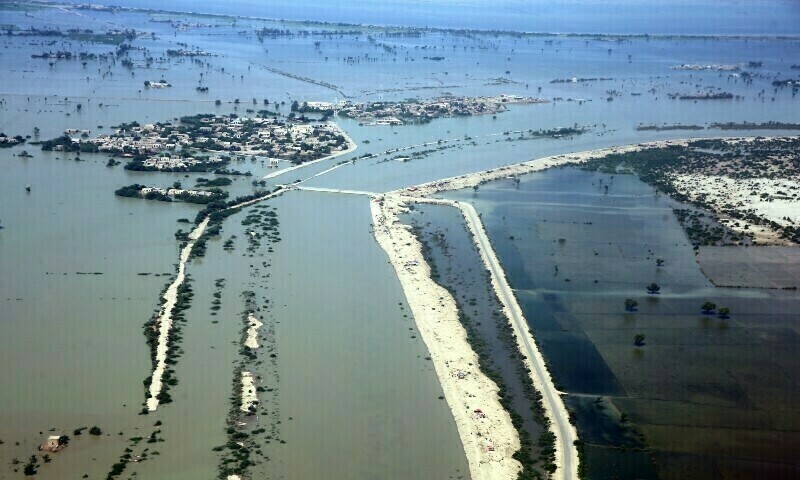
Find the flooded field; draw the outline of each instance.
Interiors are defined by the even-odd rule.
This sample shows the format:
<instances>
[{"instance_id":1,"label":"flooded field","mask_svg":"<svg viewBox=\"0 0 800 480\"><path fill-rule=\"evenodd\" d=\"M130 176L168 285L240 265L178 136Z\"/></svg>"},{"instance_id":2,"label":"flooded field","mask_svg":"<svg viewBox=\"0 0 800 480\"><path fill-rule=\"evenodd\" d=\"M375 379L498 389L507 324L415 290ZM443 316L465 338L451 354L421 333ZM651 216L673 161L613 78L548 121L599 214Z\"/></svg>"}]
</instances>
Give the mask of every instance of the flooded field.
<instances>
[{"instance_id":1,"label":"flooded field","mask_svg":"<svg viewBox=\"0 0 800 480\"><path fill-rule=\"evenodd\" d=\"M703 271L715 285L729 287L740 287L796 289L800 284L800 250L793 247L773 247L765 246L760 248L746 249L719 247L701 247L698 254L698 261Z\"/></svg>"},{"instance_id":2,"label":"flooded field","mask_svg":"<svg viewBox=\"0 0 800 480\"><path fill-rule=\"evenodd\" d=\"M768 472L774 479L796 476L797 414L792 405L797 388L793 373L799 366L793 352L799 340L795 312L799 299L796 291L759 289L730 289L715 287L701 273L691 246L672 213L674 202L657 194L634 177L560 169L525 176L519 186L506 179L482 186L477 192L456 192L447 197L475 204L557 382L576 418L591 478L692 478L726 477L755 478L755 471ZM700 311L706 300L731 309L729 319ZM657 282L661 293L650 295L645 287ZM625 299L638 301L636 308L625 310ZM637 333L645 335L641 347L633 344Z\"/></svg>"},{"instance_id":3,"label":"flooded field","mask_svg":"<svg viewBox=\"0 0 800 480\"><path fill-rule=\"evenodd\" d=\"M50 434L69 434L71 445L38 468L37 478L104 478L124 462L124 476L178 480L222 476L245 433L252 478L469 478L463 447L392 267L372 235L368 198L296 190L231 215L208 240L206 254L187 262L192 298L183 312L170 403L147 415L140 415L151 365L143 327L159 306L160 293L174 277L181 244L175 231L188 230L202 206L117 197L113 191L131 184L196 187L199 177L229 178L228 196L250 195L294 180L309 179L304 185L380 192L553 154L681 136L797 134L788 129L714 130L712 122L796 122L798 98L790 88L773 88L772 80L789 78L800 41L790 14L778 21L784 37L763 36L747 17L719 32L711 24L662 29L664 22L620 24L615 32L744 33L759 37L595 36L591 15L583 18L578 36L381 28L300 22L293 19L343 20L316 3L296 2L302 16L284 4L269 12L243 2L216 5L180 0L175 8L240 14L287 15L288 21L143 11L100 11L58 6L0 3L0 61L0 132L27 142L0 151L0 362L0 479L19 478L27 460ZM592 476L690 478L689 472L727 476L768 467L774 475L794 473L797 423L791 404L796 388L796 291L717 288L704 277L667 201L633 179L564 170L527 177L518 188L504 181L458 195L478 205L513 286L581 429ZM201 113L254 117L262 110L288 117L293 101L358 102L501 94L540 97L549 103L514 105L501 114L434 119L430 122L382 128L332 116L359 146L354 152L269 180L269 158L233 154L232 167L249 175L128 171L102 153L43 151L38 143L74 131L111 135L122 122L157 123ZM483 287L476 258L454 212L425 208L425 235L448 230L450 255L432 241L431 250L443 279L467 299L462 309L476 318L493 315L496 306ZM539 435L490 321L475 324L531 438ZM252 372L259 403L252 415L239 416L242 371ZM737 279L742 275L728 250L707 254L721 267L708 275ZM56 35L72 29L137 30L121 44L84 33ZM262 321L259 349L242 348L249 313ZM682 101L669 95L725 90L735 96L725 101ZM774 269L746 273L779 284L787 268L777 252ZM699 307L707 299L732 310L728 320L701 313ZM739 72L673 69L682 64L732 64ZM435 19L422 15L410 20L394 11L386 23L425 26ZM701 123L703 130L641 130L636 126ZM502 28L518 25L517 6L504 4ZM581 134L534 136L532 131L577 128ZM379 19L371 4L354 23ZM269 234L259 230L274 217L280 226ZM625 312L624 299L638 299L638 310ZM169 54L177 49L203 51L203 56ZM660 283L660 295L647 295L645 285ZM151 0L129 0L125 5L153 7ZM644 347L632 346L636 333L646 334ZM61 50L75 55L69 60L48 56ZM144 83L160 80L172 87L148 88Z\"/></svg>"}]
</instances>

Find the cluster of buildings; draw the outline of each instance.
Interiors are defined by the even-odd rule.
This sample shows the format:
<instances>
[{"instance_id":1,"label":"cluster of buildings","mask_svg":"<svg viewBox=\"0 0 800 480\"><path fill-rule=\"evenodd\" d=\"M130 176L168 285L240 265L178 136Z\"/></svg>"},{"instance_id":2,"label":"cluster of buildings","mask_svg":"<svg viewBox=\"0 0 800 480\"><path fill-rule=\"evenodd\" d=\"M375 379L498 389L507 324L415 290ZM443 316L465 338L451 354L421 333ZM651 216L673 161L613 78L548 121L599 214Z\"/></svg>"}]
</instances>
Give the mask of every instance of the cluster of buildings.
<instances>
[{"instance_id":1,"label":"cluster of buildings","mask_svg":"<svg viewBox=\"0 0 800 480\"><path fill-rule=\"evenodd\" d=\"M429 121L434 118L491 114L499 113L506 110L508 104L517 103L543 103L547 101L543 99L513 95L500 95L498 96L470 97L441 97L429 100L417 101L346 103L339 111L339 115L359 120L363 124L386 125L400 125L406 122L416 123Z\"/></svg>"},{"instance_id":2,"label":"cluster of buildings","mask_svg":"<svg viewBox=\"0 0 800 480\"><path fill-rule=\"evenodd\" d=\"M219 157L204 157L200 158L163 155L150 157L143 161L142 165L148 169L173 171L174 170L182 170L187 169L191 166L202 163L209 164L224 164L224 160Z\"/></svg>"},{"instance_id":3,"label":"cluster of buildings","mask_svg":"<svg viewBox=\"0 0 800 480\"><path fill-rule=\"evenodd\" d=\"M0 147L11 147L25 142L25 139L19 135L12 137L7 136L5 133L0 133Z\"/></svg>"},{"instance_id":4,"label":"cluster of buildings","mask_svg":"<svg viewBox=\"0 0 800 480\"><path fill-rule=\"evenodd\" d=\"M114 135L101 134L90 140L98 146L99 151L131 156L138 153L143 155L157 153L166 150L176 150L180 143L190 141L190 137L185 134L177 134L163 137L152 123L144 126L134 126L124 130L118 129Z\"/></svg>"},{"instance_id":5,"label":"cluster of buildings","mask_svg":"<svg viewBox=\"0 0 800 480\"><path fill-rule=\"evenodd\" d=\"M155 187L145 187L140 190L140 196L145 196L150 193L155 193L172 197L176 197L185 194L196 196L203 196L210 197L215 195L215 193L211 191L199 190L188 190L173 188L168 189Z\"/></svg>"},{"instance_id":6,"label":"cluster of buildings","mask_svg":"<svg viewBox=\"0 0 800 480\"><path fill-rule=\"evenodd\" d=\"M214 162L214 157L198 160L187 156L198 151L211 152L234 152L241 155L259 155L288 160L298 163L317 159L348 148L349 144L347 139L335 124L324 124L292 123L273 118L244 118L221 115L197 115L181 118L180 122L139 125L135 124L124 125L111 135L102 134L88 141L95 144L99 151L119 154L123 156L146 155L151 156L145 162L145 166L158 169L183 168L194 162ZM174 155L179 151L184 155Z\"/></svg>"},{"instance_id":7,"label":"cluster of buildings","mask_svg":"<svg viewBox=\"0 0 800 480\"><path fill-rule=\"evenodd\" d=\"M145 87L149 88L153 88L160 89L169 87L173 86L171 84L163 80L158 80L160 81L145 81L144 83Z\"/></svg>"},{"instance_id":8,"label":"cluster of buildings","mask_svg":"<svg viewBox=\"0 0 800 480\"><path fill-rule=\"evenodd\" d=\"M740 65L736 64L682 64L677 66L672 67L672 69L677 70L700 71L706 70L719 71L735 72L741 69Z\"/></svg>"},{"instance_id":9,"label":"cluster of buildings","mask_svg":"<svg viewBox=\"0 0 800 480\"><path fill-rule=\"evenodd\" d=\"M85 129L78 129L71 128L64 130L64 134L69 135L76 135L74 134L83 135L89 135L91 132L91 130Z\"/></svg>"}]
</instances>

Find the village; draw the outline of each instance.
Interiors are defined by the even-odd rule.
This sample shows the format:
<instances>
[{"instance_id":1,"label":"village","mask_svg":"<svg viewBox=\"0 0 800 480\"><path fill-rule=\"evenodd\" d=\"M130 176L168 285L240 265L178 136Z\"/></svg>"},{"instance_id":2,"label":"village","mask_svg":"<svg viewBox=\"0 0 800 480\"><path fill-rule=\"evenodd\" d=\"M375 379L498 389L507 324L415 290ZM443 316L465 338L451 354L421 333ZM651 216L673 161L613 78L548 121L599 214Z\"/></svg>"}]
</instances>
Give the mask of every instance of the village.
<instances>
[{"instance_id":1,"label":"village","mask_svg":"<svg viewBox=\"0 0 800 480\"><path fill-rule=\"evenodd\" d=\"M405 123L425 123L435 118L447 117L496 114L506 111L509 104L547 103L545 99L506 94L495 96L469 97L457 96L440 97L425 101L377 102L353 103L342 103L338 115L358 120L361 124L370 125L401 125Z\"/></svg>"},{"instance_id":2,"label":"village","mask_svg":"<svg viewBox=\"0 0 800 480\"><path fill-rule=\"evenodd\" d=\"M180 118L178 122L141 125L135 122L118 126L113 134L101 134L91 139L84 138L89 131L67 130L67 135L56 141L44 142L43 148L59 151L99 151L134 159L129 169L157 171L203 171L226 164L230 159L229 155L213 156L203 155L193 156L200 152L215 152L245 156L264 156L268 158L271 166L276 166L279 160L288 160L295 164L316 160L351 148L352 142L334 123L296 123L275 118L249 117L202 114ZM69 138L68 133L80 133L82 138Z\"/></svg>"},{"instance_id":3,"label":"village","mask_svg":"<svg viewBox=\"0 0 800 480\"><path fill-rule=\"evenodd\" d=\"M214 188L210 190L195 190L184 189L174 186L170 188L149 187L138 184L134 184L129 186L123 187L114 192L118 196L163 201L183 201L189 203L206 204L216 200L222 200L228 197L227 193L218 188Z\"/></svg>"}]
</instances>

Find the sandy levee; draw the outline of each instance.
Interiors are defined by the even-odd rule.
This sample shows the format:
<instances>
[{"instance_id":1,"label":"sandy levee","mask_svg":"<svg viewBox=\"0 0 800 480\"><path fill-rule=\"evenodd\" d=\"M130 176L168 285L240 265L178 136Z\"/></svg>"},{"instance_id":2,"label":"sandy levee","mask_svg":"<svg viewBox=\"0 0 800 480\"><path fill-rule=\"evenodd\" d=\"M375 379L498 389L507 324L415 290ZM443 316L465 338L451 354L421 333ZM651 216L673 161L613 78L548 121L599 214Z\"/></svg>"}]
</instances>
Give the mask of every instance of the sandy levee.
<instances>
[{"instance_id":1,"label":"sandy levee","mask_svg":"<svg viewBox=\"0 0 800 480\"><path fill-rule=\"evenodd\" d=\"M513 330L516 343L534 386L542 395L542 406L550 425L549 430L555 435L554 448L554 463L557 469L552 478L578 479L579 458L573 443L578 439L577 431L570 421L569 414L561 397L562 393L556 389L543 356L534 338L513 292L507 281L478 214L472 205L467 203L434 198L414 197L403 197L403 202L426 203L451 206L459 209L485 267L490 276L491 284L497 298L503 307L503 313Z\"/></svg>"},{"instance_id":2,"label":"sandy levee","mask_svg":"<svg viewBox=\"0 0 800 480\"><path fill-rule=\"evenodd\" d=\"M192 249L205 230L211 218L207 215L198 226L189 234L187 243L181 251L176 278L163 295L164 302L162 306L158 321L159 332L155 358L155 365L151 380L147 402L147 410L152 411L158 410L159 402L159 396L163 387L163 375L166 369L166 365L168 350L169 333L173 325L172 311L177 301L178 289L185 280L185 271ZM241 208L272 198L283 193L284 189L279 188L273 192L229 206L225 211ZM253 340L257 343L257 337Z\"/></svg>"},{"instance_id":3,"label":"sandy levee","mask_svg":"<svg viewBox=\"0 0 800 480\"><path fill-rule=\"evenodd\" d=\"M185 280L186 265L193 247L197 240L203 233L211 218L207 217L189 234L189 240L181 252L176 278L163 295L164 300L158 322L159 330L155 359L155 367L152 374L149 392L150 396L147 400L147 407L149 411L157 410L159 403L159 398L162 388L162 380L166 365L169 335L173 323L172 312L176 304L178 289Z\"/></svg>"},{"instance_id":4,"label":"sandy levee","mask_svg":"<svg viewBox=\"0 0 800 480\"><path fill-rule=\"evenodd\" d=\"M254 378L251 372L247 371L241 371L241 401L240 410L245 413L252 413L258 404L258 400Z\"/></svg>"},{"instance_id":5,"label":"sandy levee","mask_svg":"<svg viewBox=\"0 0 800 480\"><path fill-rule=\"evenodd\" d=\"M679 139L675 140L666 140L612 147L544 157L516 164L499 167L492 169L433 181L418 185L394 191L388 193L414 197L429 196L441 191L454 190L468 188L502 178L527 174L572 163L579 163L614 153L629 153L651 148L661 148L669 146L685 146L691 141L697 139Z\"/></svg>"},{"instance_id":6,"label":"sandy levee","mask_svg":"<svg viewBox=\"0 0 800 480\"><path fill-rule=\"evenodd\" d=\"M519 438L508 413L499 402L497 385L480 371L478 357L468 344L466 332L458 319L456 304L450 293L430 278L430 270L422 255L422 247L409 228L399 221L398 215L404 211L401 199L396 196L376 197L371 203L375 237L387 254L399 278L415 321L428 350L461 439L473 480L515 479L522 466L512 456L520 447Z\"/></svg>"},{"instance_id":7,"label":"sandy levee","mask_svg":"<svg viewBox=\"0 0 800 480\"><path fill-rule=\"evenodd\" d=\"M259 321L253 313L249 313L247 318L248 326L245 340L244 345L252 349L259 348L258 335L260 327L263 326L263 323Z\"/></svg>"}]
</instances>

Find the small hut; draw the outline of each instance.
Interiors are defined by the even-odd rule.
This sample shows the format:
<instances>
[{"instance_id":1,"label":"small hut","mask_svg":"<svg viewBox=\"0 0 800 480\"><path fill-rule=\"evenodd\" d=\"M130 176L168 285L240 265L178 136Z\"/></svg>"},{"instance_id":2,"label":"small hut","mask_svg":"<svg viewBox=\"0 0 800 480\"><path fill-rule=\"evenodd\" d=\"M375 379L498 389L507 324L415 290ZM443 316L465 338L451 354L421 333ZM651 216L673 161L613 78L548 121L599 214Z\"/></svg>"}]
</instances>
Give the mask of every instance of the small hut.
<instances>
[{"instance_id":1,"label":"small hut","mask_svg":"<svg viewBox=\"0 0 800 480\"><path fill-rule=\"evenodd\" d=\"M56 435L50 435L44 443L39 446L39 451L53 452L57 452L66 447L70 438L64 435L60 436Z\"/></svg>"}]
</instances>

